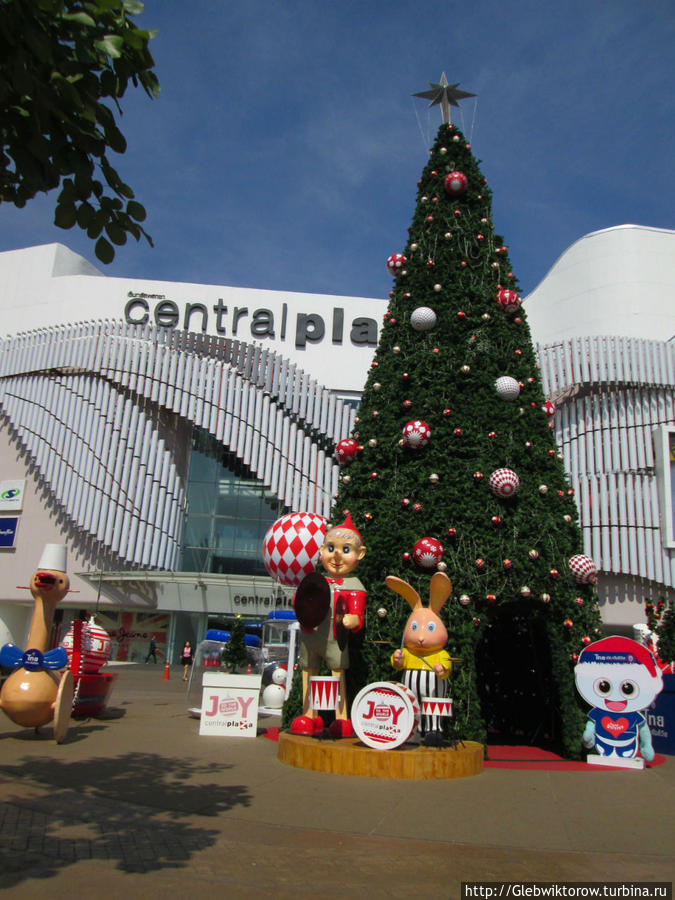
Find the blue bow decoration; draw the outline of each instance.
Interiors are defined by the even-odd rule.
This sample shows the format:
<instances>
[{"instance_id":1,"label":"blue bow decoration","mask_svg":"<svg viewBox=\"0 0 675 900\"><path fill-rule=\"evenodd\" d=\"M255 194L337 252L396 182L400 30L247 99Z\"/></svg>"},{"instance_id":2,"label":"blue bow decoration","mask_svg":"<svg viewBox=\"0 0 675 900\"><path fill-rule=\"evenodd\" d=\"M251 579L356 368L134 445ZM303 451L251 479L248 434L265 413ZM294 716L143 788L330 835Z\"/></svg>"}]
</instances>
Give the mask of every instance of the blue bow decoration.
<instances>
[{"instance_id":1,"label":"blue bow decoration","mask_svg":"<svg viewBox=\"0 0 675 900\"><path fill-rule=\"evenodd\" d=\"M0 665L7 668L24 668L29 671L36 671L66 668L68 660L67 651L62 647L57 647L45 653L35 649L29 649L24 652L9 642L0 649Z\"/></svg>"}]
</instances>

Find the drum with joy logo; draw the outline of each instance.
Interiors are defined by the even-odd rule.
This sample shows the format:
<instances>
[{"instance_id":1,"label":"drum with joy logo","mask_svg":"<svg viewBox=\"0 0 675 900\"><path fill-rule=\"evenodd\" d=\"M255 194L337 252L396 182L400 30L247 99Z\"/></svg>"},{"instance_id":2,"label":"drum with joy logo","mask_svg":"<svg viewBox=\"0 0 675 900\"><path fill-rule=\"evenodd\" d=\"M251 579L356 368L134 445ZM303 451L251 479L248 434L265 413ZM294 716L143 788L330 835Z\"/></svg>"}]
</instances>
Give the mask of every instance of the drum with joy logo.
<instances>
[{"instance_id":1,"label":"drum with joy logo","mask_svg":"<svg viewBox=\"0 0 675 900\"><path fill-rule=\"evenodd\" d=\"M371 748L383 750L393 749L408 741L419 725L420 715L420 707L414 694L403 685L396 682L377 682L366 686L357 695L352 705L351 721L355 731L362 742Z\"/></svg>"},{"instance_id":2,"label":"drum with joy logo","mask_svg":"<svg viewBox=\"0 0 675 900\"><path fill-rule=\"evenodd\" d=\"M340 689L340 678L337 676L313 676L310 680L311 702L311 708L315 710L337 710L340 700L339 687Z\"/></svg>"},{"instance_id":3,"label":"drum with joy logo","mask_svg":"<svg viewBox=\"0 0 675 900\"><path fill-rule=\"evenodd\" d=\"M453 715L453 703L452 699L443 697L422 697L422 713L426 716L439 716L448 717Z\"/></svg>"}]
</instances>

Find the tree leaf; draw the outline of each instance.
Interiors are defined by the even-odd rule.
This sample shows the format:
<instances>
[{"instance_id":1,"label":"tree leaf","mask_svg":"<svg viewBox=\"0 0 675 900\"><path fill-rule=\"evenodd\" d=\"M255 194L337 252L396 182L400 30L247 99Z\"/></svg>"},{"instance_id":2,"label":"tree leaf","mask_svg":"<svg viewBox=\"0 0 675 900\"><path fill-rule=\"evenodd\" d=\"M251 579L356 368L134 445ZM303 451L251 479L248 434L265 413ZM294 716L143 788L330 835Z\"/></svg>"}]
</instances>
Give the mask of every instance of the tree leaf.
<instances>
[{"instance_id":1,"label":"tree leaf","mask_svg":"<svg viewBox=\"0 0 675 900\"><path fill-rule=\"evenodd\" d=\"M147 215L146 211L143 205L133 200L127 203L126 211L129 216L136 221L141 222L145 220Z\"/></svg>"},{"instance_id":2,"label":"tree leaf","mask_svg":"<svg viewBox=\"0 0 675 900\"><path fill-rule=\"evenodd\" d=\"M110 220L105 226L106 233L112 242L120 247L125 244L127 239L125 230L114 220Z\"/></svg>"},{"instance_id":3,"label":"tree leaf","mask_svg":"<svg viewBox=\"0 0 675 900\"><path fill-rule=\"evenodd\" d=\"M67 202L65 203L61 203L56 206L54 217L54 225L63 229L71 229L76 223L76 207L72 204Z\"/></svg>"},{"instance_id":4,"label":"tree leaf","mask_svg":"<svg viewBox=\"0 0 675 900\"><path fill-rule=\"evenodd\" d=\"M96 256L102 263L107 264L111 263L114 258L115 252L112 246L104 237L100 237L97 241L95 247L95 252Z\"/></svg>"},{"instance_id":5,"label":"tree leaf","mask_svg":"<svg viewBox=\"0 0 675 900\"><path fill-rule=\"evenodd\" d=\"M94 42L95 47L100 50L113 59L117 59L121 57L124 44L124 39L118 35L106 34L102 39Z\"/></svg>"},{"instance_id":6,"label":"tree leaf","mask_svg":"<svg viewBox=\"0 0 675 900\"><path fill-rule=\"evenodd\" d=\"M64 13L59 17L62 19L91 27L96 27L96 22L92 17L85 12L81 11L82 12L70 13Z\"/></svg>"}]
</instances>

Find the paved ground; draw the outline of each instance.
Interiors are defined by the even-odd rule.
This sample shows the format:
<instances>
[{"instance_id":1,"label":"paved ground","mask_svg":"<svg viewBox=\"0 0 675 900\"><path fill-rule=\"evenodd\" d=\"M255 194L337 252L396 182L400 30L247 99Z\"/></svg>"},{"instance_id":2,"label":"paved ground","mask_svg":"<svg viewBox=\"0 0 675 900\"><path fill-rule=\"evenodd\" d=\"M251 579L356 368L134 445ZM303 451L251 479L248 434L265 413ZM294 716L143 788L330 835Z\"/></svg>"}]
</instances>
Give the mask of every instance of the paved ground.
<instances>
[{"instance_id":1,"label":"paved ground","mask_svg":"<svg viewBox=\"0 0 675 900\"><path fill-rule=\"evenodd\" d=\"M276 760L277 745L268 739L199 737L197 721L186 714L185 690L177 667L165 682L161 666L129 665L111 669L119 673L106 718L74 723L64 744L55 745L49 727L37 734L0 718L0 885L6 896L66 898L200 896L206 891L220 891L225 898L322 896L332 898L429 896L456 899L463 881L672 881L674 868L675 757L642 772L598 770L563 772L486 769L480 776L446 781L397 781L322 774L295 769Z\"/></svg>"}]
</instances>

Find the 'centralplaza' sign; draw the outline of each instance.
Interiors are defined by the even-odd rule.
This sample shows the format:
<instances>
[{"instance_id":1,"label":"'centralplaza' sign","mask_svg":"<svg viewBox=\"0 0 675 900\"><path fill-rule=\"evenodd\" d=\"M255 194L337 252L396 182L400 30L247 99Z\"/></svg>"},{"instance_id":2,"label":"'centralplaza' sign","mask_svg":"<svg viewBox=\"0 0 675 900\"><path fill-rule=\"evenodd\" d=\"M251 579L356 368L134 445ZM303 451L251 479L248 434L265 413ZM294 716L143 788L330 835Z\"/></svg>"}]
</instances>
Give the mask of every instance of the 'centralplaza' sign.
<instances>
[{"instance_id":1,"label":"'centralplaza' sign","mask_svg":"<svg viewBox=\"0 0 675 900\"><path fill-rule=\"evenodd\" d=\"M161 328L206 332L214 331L218 336L259 339L269 338L284 341L293 333L296 348L305 348L308 343L315 344L322 342L326 336L328 324L331 343L338 345L343 343L346 331L344 309L340 307L334 307L328 319L316 312L298 312L290 323L288 303L282 303L280 316L276 318L273 309L259 308L251 310L246 306L233 306L231 310L220 297L210 309L202 302L185 302L182 307L162 295L129 292L124 311L125 322L139 326L152 323ZM352 320L348 337L349 341L356 346L376 346L378 338L377 322L372 318L359 316ZM248 329L249 335L241 334Z\"/></svg>"}]
</instances>

